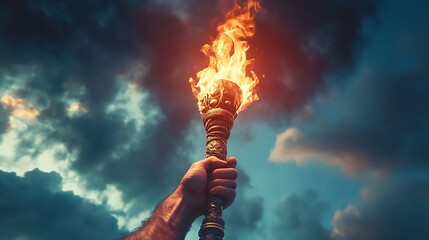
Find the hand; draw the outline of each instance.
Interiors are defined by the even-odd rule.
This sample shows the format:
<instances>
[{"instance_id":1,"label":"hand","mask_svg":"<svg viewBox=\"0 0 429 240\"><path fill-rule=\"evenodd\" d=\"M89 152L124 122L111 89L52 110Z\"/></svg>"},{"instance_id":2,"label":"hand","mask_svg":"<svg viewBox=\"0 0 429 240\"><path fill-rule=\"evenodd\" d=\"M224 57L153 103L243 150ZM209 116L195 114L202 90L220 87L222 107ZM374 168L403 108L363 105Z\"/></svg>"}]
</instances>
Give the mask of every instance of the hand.
<instances>
[{"instance_id":1,"label":"hand","mask_svg":"<svg viewBox=\"0 0 429 240\"><path fill-rule=\"evenodd\" d=\"M236 169L237 161L235 157L231 157L224 161L212 156L208 158L192 164L190 168L180 182L179 187L182 190L184 197L190 200L194 206L196 218L204 213L208 200L208 193L223 197L224 201L224 208L226 208L234 202L236 195L236 190L237 185L236 181L238 174Z\"/></svg>"},{"instance_id":2,"label":"hand","mask_svg":"<svg viewBox=\"0 0 429 240\"><path fill-rule=\"evenodd\" d=\"M234 201L236 194L235 190L237 185L236 180L238 174L235 168L238 161L234 157L228 158L225 162L215 157L210 157L193 164L191 166L179 184L176 190L163 201L155 210L150 218L145 222L144 226L126 237L127 240L147 239L168 240L174 239L175 240L184 239L186 234L194 220L205 212L207 206L209 193L223 197L224 201L224 208L230 206Z\"/></svg>"}]
</instances>

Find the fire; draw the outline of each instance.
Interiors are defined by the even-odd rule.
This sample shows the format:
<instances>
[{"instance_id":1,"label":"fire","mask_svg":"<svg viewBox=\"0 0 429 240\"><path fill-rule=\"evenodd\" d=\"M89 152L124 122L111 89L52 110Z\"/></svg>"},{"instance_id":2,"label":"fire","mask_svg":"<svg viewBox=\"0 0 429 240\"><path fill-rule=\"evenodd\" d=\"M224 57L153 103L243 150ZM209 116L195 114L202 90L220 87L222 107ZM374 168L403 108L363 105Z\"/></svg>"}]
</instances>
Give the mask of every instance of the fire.
<instances>
[{"instance_id":1,"label":"fire","mask_svg":"<svg viewBox=\"0 0 429 240\"><path fill-rule=\"evenodd\" d=\"M254 71L250 71L250 77L246 73L246 68L253 60L246 59L246 52L250 46L246 40L253 36L255 32L255 26L254 21L256 13L261 9L260 4L260 0L249 0L241 7L236 0L233 7L225 16L225 21L217 26L218 35L211 45L205 44L201 50L205 55L209 57L209 66L197 73L198 80L197 84L194 79L190 78L190 83L194 94L199 101L200 112L202 107L201 100L209 93L215 90L214 88L216 81L223 79L229 80L237 84L241 89L243 93L242 103L237 112L242 111L254 101L259 99L254 87L260 82Z\"/></svg>"}]
</instances>

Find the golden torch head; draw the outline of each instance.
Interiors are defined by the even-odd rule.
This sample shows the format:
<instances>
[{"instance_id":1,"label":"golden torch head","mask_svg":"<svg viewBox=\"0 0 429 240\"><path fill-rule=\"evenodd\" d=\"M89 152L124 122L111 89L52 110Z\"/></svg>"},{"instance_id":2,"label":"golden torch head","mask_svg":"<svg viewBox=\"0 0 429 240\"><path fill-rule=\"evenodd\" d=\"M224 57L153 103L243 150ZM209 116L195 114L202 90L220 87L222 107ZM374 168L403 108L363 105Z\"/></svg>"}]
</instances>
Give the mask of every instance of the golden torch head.
<instances>
[{"instance_id":1,"label":"golden torch head","mask_svg":"<svg viewBox=\"0 0 429 240\"><path fill-rule=\"evenodd\" d=\"M230 114L234 120L237 115L237 111L240 107L242 102L242 92L239 86L235 83L231 81L223 79L216 81L212 91L207 93L201 100L200 104L201 108L201 113L203 117L217 114L221 113L226 114ZM222 113L226 111L228 113Z\"/></svg>"}]
</instances>

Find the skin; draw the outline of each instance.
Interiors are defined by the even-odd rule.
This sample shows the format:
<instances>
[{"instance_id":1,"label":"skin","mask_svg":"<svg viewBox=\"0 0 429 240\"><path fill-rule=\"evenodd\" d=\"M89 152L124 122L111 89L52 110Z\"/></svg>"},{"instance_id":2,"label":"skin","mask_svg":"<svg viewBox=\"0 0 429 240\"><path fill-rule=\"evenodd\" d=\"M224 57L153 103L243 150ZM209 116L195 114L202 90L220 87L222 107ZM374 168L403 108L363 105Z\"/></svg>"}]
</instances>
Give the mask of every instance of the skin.
<instances>
[{"instance_id":1,"label":"skin","mask_svg":"<svg viewBox=\"0 0 429 240\"><path fill-rule=\"evenodd\" d=\"M236 195L236 190L237 185L236 181L238 174L236 168L237 162L236 158L231 157L224 161L214 157L210 157L192 164L173 193L168 196L155 210L150 218L146 221L142 227L125 238L125 240L149 240L153 239L162 240L180 240L184 239L191 225L196 218L203 215L208 201L208 197L209 193L223 197L224 201L224 208L226 208L234 202Z\"/></svg>"}]
</instances>

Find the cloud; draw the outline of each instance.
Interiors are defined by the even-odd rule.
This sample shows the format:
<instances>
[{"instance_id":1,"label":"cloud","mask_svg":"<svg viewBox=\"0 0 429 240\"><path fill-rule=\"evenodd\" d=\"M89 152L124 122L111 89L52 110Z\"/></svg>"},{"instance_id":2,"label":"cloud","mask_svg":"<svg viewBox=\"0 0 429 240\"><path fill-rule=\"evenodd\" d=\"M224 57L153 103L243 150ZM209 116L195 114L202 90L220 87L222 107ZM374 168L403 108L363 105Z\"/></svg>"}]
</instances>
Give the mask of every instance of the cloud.
<instances>
[{"instance_id":1,"label":"cloud","mask_svg":"<svg viewBox=\"0 0 429 240\"><path fill-rule=\"evenodd\" d=\"M9 111L7 111L1 104L0 107L0 144L1 142L3 133L8 129L9 125Z\"/></svg>"},{"instance_id":2,"label":"cloud","mask_svg":"<svg viewBox=\"0 0 429 240\"><path fill-rule=\"evenodd\" d=\"M0 102L3 106L3 107L11 110L11 114L16 117L20 118L29 119L33 119L37 117L39 113L34 109L27 105L23 99L17 98L14 97L9 95L6 95L0 98Z\"/></svg>"},{"instance_id":3,"label":"cloud","mask_svg":"<svg viewBox=\"0 0 429 240\"><path fill-rule=\"evenodd\" d=\"M353 174L367 172L384 174L380 175L360 175L365 177L373 176L362 191L361 200L349 203L348 207L336 211L332 221L333 227L329 234L321 233L328 239L342 240L363 239L428 239L425 229L427 225L424 217L428 208L426 203L429 188L426 180L415 180L419 173L425 175L428 169L427 138L429 131L426 123L429 119L428 113L425 109L425 103L429 101L429 95L422 89L427 89L429 45L427 44L429 37L425 30L429 23L423 10L428 4L416 1L405 6L396 1L390 1L388 5L384 2L379 3L375 22L365 22L363 30L366 45L355 56L355 65L348 74L339 77L333 75L329 76L330 80L325 89L321 91L295 115L289 127L278 136L269 158L274 161L294 162L300 164L312 161L319 161L340 166L345 171ZM318 229L305 231L308 234L318 233ZM287 211L293 211L294 206L290 205ZM315 222L320 224L320 217L316 217ZM319 237L308 237L308 239L319 239ZM302 198L298 203L305 204Z\"/></svg>"},{"instance_id":4,"label":"cloud","mask_svg":"<svg viewBox=\"0 0 429 240\"><path fill-rule=\"evenodd\" d=\"M248 196L247 192L252 187L250 181L250 177L241 169L239 169L239 176L237 180L237 196L234 204L229 207L224 213L225 223L226 221L225 236L229 239L237 239L241 237L249 237L253 235L258 234L263 235L262 231L261 222L263 215L263 198L260 196Z\"/></svg>"},{"instance_id":5,"label":"cloud","mask_svg":"<svg viewBox=\"0 0 429 240\"><path fill-rule=\"evenodd\" d=\"M366 34L371 37L367 47L360 55L356 69L343 84L333 84L306 107L295 119L291 127L279 136L271 156L272 160L304 162L308 160L322 160L339 165L348 172L359 172L363 170L382 171L428 168L427 160L429 156L427 150L426 137L429 133L429 128L426 123L429 119L429 114L424 109L429 96L423 89L427 89L429 45L427 43L429 36L424 30L429 24L419 4L414 3L407 6L405 11L400 3L392 2L380 13L377 24L367 26ZM394 27L390 27L391 21L398 18L404 19ZM405 18L404 13L413 14L413 18ZM414 26L411 30L410 25Z\"/></svg>"},{"instance_id":6,"label":"cloud","mask_svg":"<svg viewBox=\"0 0 429 240\"><path fill-rule=\"evenodd\" d=\"M1 196L0 203L0 222L2 226L0 233L0 238L5 239L85 239L118 239L125 234L118 228L117 221L101 206L94 205L79 197L74 195L70 192L62 192L60 188L61 178L56 172L45 173L36 169L26 173L24 177L19 177L12 173L0 171L0 192Z\"/></svg>"},{"instance_id":7,"label":"cloud","mask_svg":"<svg viewBox=\"0 0 429 240\"><path fill-rule=\"evenodd\" d=\"M4 77L0 86L3 92L10 92L29 103L39 110L39 121L45 127L28 129L26 141L21 141L16 151L22 156L33 152L35 136L43 132L44 141L39 145L33 158L58 142L64 144L68 153L75 153L77 157L70 167L88 181L90 188L103 191L109 183L115 185L123 192L126 202L143 202L140 208L154 205L166 195L186 167L191 146L183 140L193 115L192 111L198 112L187 82L190 72L182 72L183 66L180 56L188 51L182 46L160 40L178 40L187 29L181 19L167 9L154 3L144 4L135 1L111 2L94 1L90 3L78 4L72 1L51 2L13 1L4 1L0 4L5 14L1 29L0 51L4 57L0 61L0 70ZM139 106L145 114L154 111L159 113L147 116L144 127L135 119L128 121L130 113L120 109L109 111L109 106L116 103L115 98L119 95L124 82L130 82L138 89L150 94ZM86 111L78 114L70 114L69 107L72 101L78 101Z\"/></svg>"},{"instance_id":8,"label":"cloud","mask_svg":"<svg viewBox=\"0 0 429 240\"><path fill-rule=\"evenodd\" d=\"M358 152L355 152L343 150L339 150L335 152L326 151L322 146L318 146L317 140L309 139L307 135L297 128L289 128L277 137L274 148L272 149L269 157L271 161L290 162L294 162L300 165L302 165L308 162L313 161L322 160L332 164L338 164L344 170L351 173L355 171L359 171L364 169L364 161L366 161L364 157L360 156ZM316 143L312 142L316 140Z\"/></svg>"},{"instance_id":9,"label":"cloud","mask_svg":"<svg viewBox=\"0 0 429 240\"><path fill-rule=\"evenodd\" d=\"M406 175L373 179L361 191L361 199L351 203L343 209L336 210L332 217L332 228L325 227L322 220L329 209L327 204L320 199L318 193L314 190L307 190L291 193L279 203L275 210L276 218L273 227L273 233L276 239L307 239L352 240L363 239L367 240L384 239L427 239L429 235L426 230L428 225L426 219L429 209L427 201L429 194L429 184L426 177L417 177L416 173Z\"/></svg>"},{"instance_id":10,"label":"cloud","mask_svg":"<svg viewBox=\"0 0 429 240\"><path fill-rule=\"evenodd\" d=\"M273 233L276 239L286 239L297 240L316 239L326 240L330 239L330 235L329 230L324 227L321 220L328 208L327 204L320 200L317 192L313 190L308 189L301 192L296 192L289 195L280 202L275 211L276 220L273 227Z\"/></svg>"},{"instance_id":11,"label":"cloud","mask_svg":"<svg viewBox=\"0 0 429 240\"><path fill-rule=\"evenodd\" d=\"M334 228L333 233L334 239L339 240L347 240L364 239L368 240L383 239L389 239L393 240L400 239L414 239L419 240L427 239L429 235L427 231L428 224L426 218L429 213L429 206L427 200L429 197L429 185L427 181L412 179L398 181L391 181L374 184L363 191L362 201L357 204L352 204L342 210L338 210L335 214L333 221Z\"/></svg>"}]
</instances>

